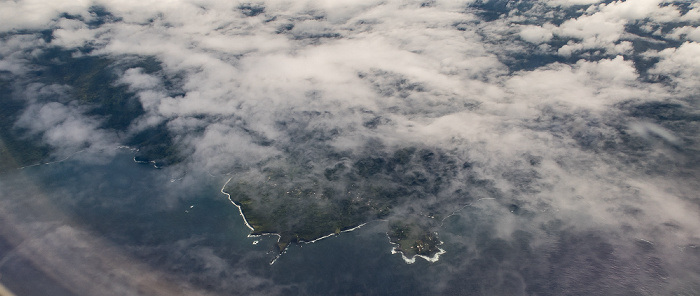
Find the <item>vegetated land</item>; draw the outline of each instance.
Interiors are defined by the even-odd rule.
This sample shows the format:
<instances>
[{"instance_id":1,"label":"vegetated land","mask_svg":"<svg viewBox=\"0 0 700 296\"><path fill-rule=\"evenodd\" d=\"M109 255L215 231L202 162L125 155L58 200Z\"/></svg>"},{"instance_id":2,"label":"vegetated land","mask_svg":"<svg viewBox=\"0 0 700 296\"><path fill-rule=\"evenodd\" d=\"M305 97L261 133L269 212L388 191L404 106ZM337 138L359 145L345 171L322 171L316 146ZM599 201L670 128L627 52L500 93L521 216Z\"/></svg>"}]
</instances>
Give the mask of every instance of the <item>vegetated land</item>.
<instances>
[{"instance_id":1,"label":"vegetated land","mask_svg":"<svg viewBox=\"0 0 700 296\"><path fill-rule=\"evenodd\" d=\"M430 257L439 252L440 251L438 247L441 243L437 235L437 232L430 231L430 228L424 227L416 223L398 220L390 222L388 234L393 244L394 242L397 246L396 250L401 252L408 257L419 255Z\"/></svg>"},{"instance_id":2,"label":"vegetated land","mask_svg":"<svg viewBox=\"0 0 700 296\"><path fill-rule=\"evenodd\" d=\"M17 168L37 163L47 158L50 150L48 146L40 144L36 137L23 136L20 131L13 126L18 117L19 113L24 107L24 102L12 99L9 95L10 91L7 82L0 80L0 174Z\"/></svg>"},{"instance_id":3,"label":"vegetated land","mask_svg":"<svg viewBox=\"0 0 700 296\"><path fill-rule=\"evenodd\" d=\"M441 243L436 232L446 211L437 206L443 202L456 203L455 197L466 198L461 192L459 182L451 182L468 166L457 164L456 160L440 152L411 147L399 149L385 156L379 153L371 157L363 157L353 162L346 157L340 157L334 162L309 164L293 157L287 158L279 157L271 159L244 173L235 174L222 189L241 210L252 230L253 235L278 234L280 238L276 249L281 252L291 243L308 242L331 234L335 234L373 220L382 219L389 220L388 234L392 242L398 245L397 249L409 257L416 255L432 256L439 251L438 247Z\"/></svg>"},{"instance_id":4,"label":"vegetated land","mask_svg":"<svg viewBox=\"0 0 700 296\"><path fill-rule=\"evenodd\" d=\"M124 57L119 60L85 54L75 55L75 51L69 51L57 47L46 49L31 62L35 65L32 70L20 76L8 72L0 73L0 172L5 172L21 167L31 165L50 160L52 147L43 143L41 134L29 134L26 130L16 126L16 122L31 102L23 98L28 95L23 93L27 85L34 84L63 86L67 90L65 94L34 98L33 104L43 104L51 102L58 102L63 104L74 103L85 107L87 116L101 119L101 128L124 134L135 119L146 113L136 95L128 90L127 86L118 83L119 73L129 68L140 68L146 73L155 73L162 70L158 61L149 57ZM160 165L178 163L183 159L173 137L164 124L162 124L125 137L122 144L139 149L136 156L138 161L153 161ZM87 53L89 49L81 49Z\"/></svg>"},{"instance_id":5,"label":"vegetated land","mask_svg":"<svg viewBox=\"0 0 700 296\"><path fill-rule=\"evenodd\" d=\"M38 137L32 137L22 134L23 130L15 128L15 123L25 106L25 102L21 100L12 97L13 90L12 79L11 75L2 75L0 78L0 174L17 168L38 163L48 157L51 148L40 143Z\"/></svg>"}]
</instances>

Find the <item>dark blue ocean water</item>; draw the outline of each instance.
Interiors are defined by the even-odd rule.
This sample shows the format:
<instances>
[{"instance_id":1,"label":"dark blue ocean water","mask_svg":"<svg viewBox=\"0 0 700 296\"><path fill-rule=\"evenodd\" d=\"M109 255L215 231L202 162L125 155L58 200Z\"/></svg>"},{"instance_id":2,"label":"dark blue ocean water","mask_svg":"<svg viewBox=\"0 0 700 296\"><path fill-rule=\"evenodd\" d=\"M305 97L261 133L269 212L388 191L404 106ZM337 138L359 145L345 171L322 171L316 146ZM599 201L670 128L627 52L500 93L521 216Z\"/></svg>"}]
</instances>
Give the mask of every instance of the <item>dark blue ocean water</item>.
<instances>
[{"instance_id":1,"label":"dark blue ocean water","mask_svg":"<svg viewBox=\"0 0 700 296\"><path fill-rule=\"evenodd\" d=\"M514 210L505 217L497 202L467 208L445 220L440 235L446 253L434 264L418 258L414 264L406 264L399 254L393 254L385 232L386 222L374 221L359 229L310 244L293 245L272 265L275 236L251 238L236 207L219 191L229 177L169 168L157 169L150 165L134 163L130 150L120 150L116 155L102 160L87 159L80 154L63 162L30 167L0 177L0 281L19 295L89 295L109 290L111 295L153 294L138 292L138 283L150 274L167 282L177 293L188 294L201 290L216 295L530 295L639 295L672 292L693 292L691 277L698 273L696 265L675 266L654 246L609 235L601 231L577 231L561 221L537 220L537 216ZM497 229L500 222L516 217L538 232L515 230L503 236ZM697 262L700 254L695 248L686 248L684 262Z\"/></svg>"},{"instance_id":2,"label":"dark blue ocean water","mask_svg":"<svg viewBox=\"0 0 700 296\"><path fill-rule=\"evenodd\" d=\"M125 149L111 159L97 162L71 159L62 162L25 168L10 176L3 176L0 180L4 208L16 216L14 223L24 226L39 223L51 224L51 230L66 225L89 233L109 242L111 246L121 250L139 264L146 264L194 287L224 294L290 292L296 294L364 294L387 295L412 294L429 289L429 285L415 278L424 273L426 265L435 265L420 260L416 264L406 265L398 254L393 255L381 221L373 222L360 229L313 243L290 247L273 265L269 264L276 256L271 252L276 236L251 238L236 207L219 191L228 177L155 168L151 165L134 163L132 153ZM36 236L46 236L46 232L28 232L23 234L26 240ZM31 284L20 280L6 285L13 287ZM61 254L46 254L53 257ZM100 253L99 249L89 251Z\"/></svg>"}]
</instances>

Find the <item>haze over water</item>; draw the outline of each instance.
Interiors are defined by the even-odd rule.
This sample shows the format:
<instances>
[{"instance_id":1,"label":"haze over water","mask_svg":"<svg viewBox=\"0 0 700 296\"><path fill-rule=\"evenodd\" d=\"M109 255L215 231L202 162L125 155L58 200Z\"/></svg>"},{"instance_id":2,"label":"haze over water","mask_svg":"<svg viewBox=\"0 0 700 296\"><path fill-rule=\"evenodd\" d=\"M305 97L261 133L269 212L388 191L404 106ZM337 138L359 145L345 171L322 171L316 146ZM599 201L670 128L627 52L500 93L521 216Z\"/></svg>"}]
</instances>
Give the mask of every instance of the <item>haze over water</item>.
<instances>
[{"instance_id":1,"label":"haze over water","mask_svg":"<svg viewBox=\"0 0 700 296\"><path fill-rule=\"evenodd\" d=\"M433 294L438 295L695 295L700 291L700 99L700 3L693 1L637 0L621 1L575 0L359 1L87 0L21 0L0 2L0 273L0 283L20 295L147 295L351 295ZM407 251L444 249L439 261L407 264L399 254L392 254L391 238ZM276 245L276 236L252 237L237 208L221 192L230 178L232 198L245 208L257 230L284 234L283 245ZM304 245L308 241L365 224L362 228ZM290 242L288 250L272 264L276 250Z\"/></svg>"}]
</instances>

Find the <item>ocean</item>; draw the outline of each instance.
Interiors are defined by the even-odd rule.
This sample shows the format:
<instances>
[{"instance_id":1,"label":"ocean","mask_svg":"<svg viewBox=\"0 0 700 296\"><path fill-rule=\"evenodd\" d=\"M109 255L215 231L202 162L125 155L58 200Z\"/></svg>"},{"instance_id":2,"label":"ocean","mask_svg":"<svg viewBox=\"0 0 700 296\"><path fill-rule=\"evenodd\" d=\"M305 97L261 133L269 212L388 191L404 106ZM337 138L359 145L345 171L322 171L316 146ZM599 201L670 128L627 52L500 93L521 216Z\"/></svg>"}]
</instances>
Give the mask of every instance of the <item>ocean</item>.
<instances>
[{"instance_id":1,"label":"ocean","mask_svg":"<svg viewBox=\"0 0 700 296\"><path fill-rule=\"evenodd\" d=\"M669 255L652 242L612 236L604 231L578 230L556 220L541 219L537 214L512 206L505 209L497 200L481 200L444 219L439 235L445 252L436 263L420 259L408 265L399 254L393 254L386 232L386 221L372 221L358 229L308 244L292 245L278 259L273 251L277 236L251 237L237 208L220 191L229 176L217 176L201 172L185 172L174 167L161 168L134 162L132 150L120 149L113 156L97 157L78 154L66 161L28 167L0 177L0 207L2 216L0 248L0 281L17 295L411 295L572 295L619 294L641 295L672 291L692 293L694 287L684 270L693 270L692 266L669 269L668 263L680 258L693 263L700 254L694 246L686 246L676 255ZM504 221L515 221L523 226L519 229L503 230Z\"/></svg>"},{"instance_id":2,"label":"ocean","mask_svg":"<svg viewBox=\"0 0 700 296\"><path fill-rule=\"evenodd\" d=\"M418 277L425 272L425 268L434 264L418 259L417 264L407 265L398 254L391 254L392 247L385 232L385 221L374 221L358 229L312 243L291 246L276 261L273 249L277 236L248 237L249 229L245 226L237 208L220 191L226 180L226 176L194 176L167 168L159 169L147 164L134 163L130 150L122 149L112 159L84 161L79 156L60 162L27 167L0 179L3 208L9 210L14 226L22 237L16 249L28 248L21 243L28 240L63 239L55 234L68 227L91 236L85 242L63 241L54 244L86 244L80 250L84 255L100 257L98 245L108 244L111 251L129 259L126 265L145 265L155 273L176 279L192 289L223 293L250 293L291 292L295 294L377 294L386 295L411 294L427 289ZM115 270L103 270L103 265L89 262L56 261L86 268L85 273L115 273ZM5 282L9 288L32 286L35 279L16 277L14 282ZM24 253L38 252L48 257L63 256L63 250L55 251L42 249ZM52 264L57 262L42 258L31 258L34 265ZM53 266L37 270L44 273L71 267ZM5 263L0 269L3 275L12 272ZM65 278L60 274L46 274L47 279ZM127 282L118 283L130 288L134 283ZM7 248L3 254L6 258L13 248ZM101 243L90 244L95 239ZM57 284L49 282L47 287Z\"/></svg>"}]
</instances>

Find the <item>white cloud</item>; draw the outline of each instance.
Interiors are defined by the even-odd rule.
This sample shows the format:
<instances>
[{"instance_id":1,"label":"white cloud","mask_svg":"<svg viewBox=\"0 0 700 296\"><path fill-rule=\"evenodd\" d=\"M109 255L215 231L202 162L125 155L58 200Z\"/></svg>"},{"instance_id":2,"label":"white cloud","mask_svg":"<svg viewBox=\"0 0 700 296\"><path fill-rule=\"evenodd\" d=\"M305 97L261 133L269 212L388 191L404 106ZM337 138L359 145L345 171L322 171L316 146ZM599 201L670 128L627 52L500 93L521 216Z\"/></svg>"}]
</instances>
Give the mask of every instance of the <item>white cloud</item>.
<instances>
[{"instance_id":1,"label":"white cloud","mask_svg":"<svg viewBox=\"0 0 700 296\"><path fill-rule=\"evenodd\" d=\"M632 63L619 56L613 59L590 62L579 60L574 66L555 64L534 71L518 73L506 81L506 86L511 93L515 103L533 105L561 105L598 110L603 110L619 102L640 97L648 97L648 90L639 87L635 82L637 75Z\"/></svg>"},{"instance_id":2,"label":"white cloud","mask_svg":"<svg viewBox=\"0 0 700 296\"><path fill-rule=\"evenodd\" d=\"M524 40L536 44L547 42L551 40L553 36L551 30L543 27L535 26L524 26L520 32L520 37Z\"/></svg>"},{"instance_id":3,"label":"white cloud","mask_svg":"<svg viewBox=\"0 0 700 296\"><path fill-rule=\"evenodd\" d=\"M164 123L188 157L185 164L220 175L299 149L323 166L325 161L315 154L325 148L358 158L376 141L372 154L407 146L432 147L460 160L473 161L473 176L492 181L502 198L522 199L528 209L539 213L539 221L561 219L573 227L619 232L624 225L633 225L639 233L652 234L654 221L673 220L673 212L684 207L683 194L674 195L673 203L656 212L664 191L673 181L667 176L643 176L634 162L622 159L640 137L659 137L674 145L684 144L682 135L654 123L627 124L631 120L620 105L684 98L697 92L700 73L700 46L696 41L645 55L661 59L649 72L670 77L676 88L641 80L631 56L636 54L627 26L642 22L650 32L659 24L693 18L699 6L682 16L677 7L657 1L633 0L601 4L597 1L550 1L536 9L552 9L536 17L512 13L492 22L481 20L478 13L465 7L469 2L437 1L421 7L422 1L259 1L265 12L247 17L235 1L103 1L96 1L121 20L92 29L83 21L58 18L63 10L90 19L86 1L75 7L61 1L41 9L29 21L8 17L0 29L54 28L51 44L69 49L92 43L97 48L92 54L120 59L126 55L152 56L162 64L162 71L148 74L138 68L124 70L118 80L136 94L147 113L130 126L131 133ZM116 145L116 137L100 128L100 118L85 116L85 110L73 104L33 100L17 125L42 136L47 143L64 150ZM36 35L2 38L0 69L19 75L25 72L31 58L48 45ZM496 221L500 235L505 238L520 227L539 234L538 226L513 217ZM589 5L577 17L553 26L554 14L575 5ZM30 11L37 2L2 2L0 15ZM695 41L697 28L693 23L674 30L670 37ZM532 66L511 66L533 46L522 41L539 45ZM638 163L652 162L656 147L642 147L633 156ZM645 213L636 218L619 214L618 208L631 203ZM678 242L690 242L698 229L688 228ZM513 172L524 172L521 184L518 176L508 179ZM173 82L177 91L169 92L165 82ZM696 223L684 218L680 223L694 227ZM467 177L458 175L455 182L467 183ZM555 42L569 39L568 43L556 48ZM528 155L541 158L540 162L526 160ZM533 186L528 193L517 186ZM550 58L561 61L537 64ZM628 127L633 133L622 138ZM593 53L577 55L587 49Z\"/></svg>"},{"instance_id":4,"label":"white cloud","mask_svg":"<svg viewBox=\"0 0 700 296\"><path fill-rule=\"evenodd\" d=\"M649 71L654 74L665 75L670 76L677 85L680 90L693 92L698 89L697 77L700 77L700 43L694 42L685 42L679 47L666 49L658 53L658 57L662 59Z\"/></svg>"},{"instance_id":5,"label":"white cloud","mask_svg":"<svg viewBox=\"0 0 700 296\"><path fill-rule=\"evenodd\" d=\"M37 35L17 35L6 38L0 39L0 55L2 58L0 61L0 71L7 71L16 75L21 75L30 70L30 63L27 61L37 56L43 51L39 49L45 45L45 41Z\"/></svg>"},{"instance_id":6,"label":"white cloud","mask_svg":"<svg viewBox=\"0 0 700 296\"><path fill-rule=\"evenodd\" d=\"M682 16L681 20L683 21L696 22L700 21L700 3L695 2L691 4L690 5L690 10Z\"/></svg>"},{"instance_id":7,"label":"white cloud","mask_svg":"<svg viewBox=\"0 0 700 296\"><path fill-rule=\"evenodd\" d=\"M143 69L139 68L132 68L125 71L119 81L126 84L134 91L144 90L148 90L156 88L162 86L162 83L159 78L152 75L147 74L143 73Z\"/></svg>"},{"instance_id":8,"label":"white cloud","mask_svg":"<svg viewBox=\"0 0 700 296\"><path fill-rule=\"evenodd\" d=\"M50 26L62 12L74 15L79 15L89 20L90 16L86 9L92 4L92 0L87 0L65 1L61 0L48 2L39 0L23 0L21 1L4 1L0 2L0 19L4 19L0 26L0 31L4 31L30 29L42 29Z\"/></svg>"},{"instance_id":9,"label":"white cloud","mask_svg":"<svg viewBox=\"0 0 700 296\"><path fill-rule=\"evenodd\" d=\"M649 21L656 24L675 22L680 22L687 18L691 17L692 13L682 15L678 7L671 5L666 5L660 0L632 0L630 1L615 1L607 4L593 5L588 8L584 14L579 17L565 21L554 31L555 35L575 38L580 40L566 45L559 50L560 54L568 56L575 52L590 49L603 49L609 53L616 54L629 53L631 49L631 43L621 47L620 42L625 33L625 26L638 21Z\"/></svg>"},{"instance_id":10,"label":"white cloud","mask_svg":"<svg viewBox=\"0 0 700 296\"><path fill-rule=\"evenodd\" d=\"M700 42L700 27L684 26L683 27L679 27L672 30L671 34L669 34L669 37L676 39L686 39L691 41Z\"/></svg>"},{"instance_id":11,"label":"white cloud","mask_svg":"<svg viewBox=\"0 0 700 296\"><path fill-rule=\"evenodd\" d=\"M95 36L98 32L88 29L87 25L79 20L69 19L61 19L56 22L57 29L53 31L53 36L54 38L51 42L52 45L61 46L70 48L73 47L84 46L90 43L91 41L96 39Z\"/></svg>"},{"instance_id":12,"label":"white cloud","mask_svg":"<svg viewBox=\"0 0 700 296\"><path fill-rule=\"evenodd\" d=\"M99 129L100 121L83 115L80 109L75 106L67 106L58 102L41 103L37 102L30 105L23 113L16 124L19 127L28 129L31 134L37 134L41 135L45 142L56 149L55 156L59 158L63 158L73 154L80 150L89 150L95 152L111 154L116 142L113 135L104 131ZM53 95L63 95L54 93Z\"/></svg>"},{"instance_id":13,"label":"white cloud","mask_svg":"<svg viewBox=\"0 0 700 296\"><path fill-rule=\"evenodd\" d=\"M631 129L638 134L643 137L648 138L652 135L658 136L662 138L668 142L676 145L681 144L681 140L670 131L662 127L652 123L644 122L635 122L630 125Z\"/></svg>"},{"instance_id":14,"label":"white cloud","mask_svg":"<svg viewBox=\"0 0 700 296\"><path fill-rule=\"evenodd\" d=\"M585 5L596 4L602 2L601 0L546 0L545 3L549 5L556 6L568 7L576 5Z\"/></svg>"}]
</instances>

